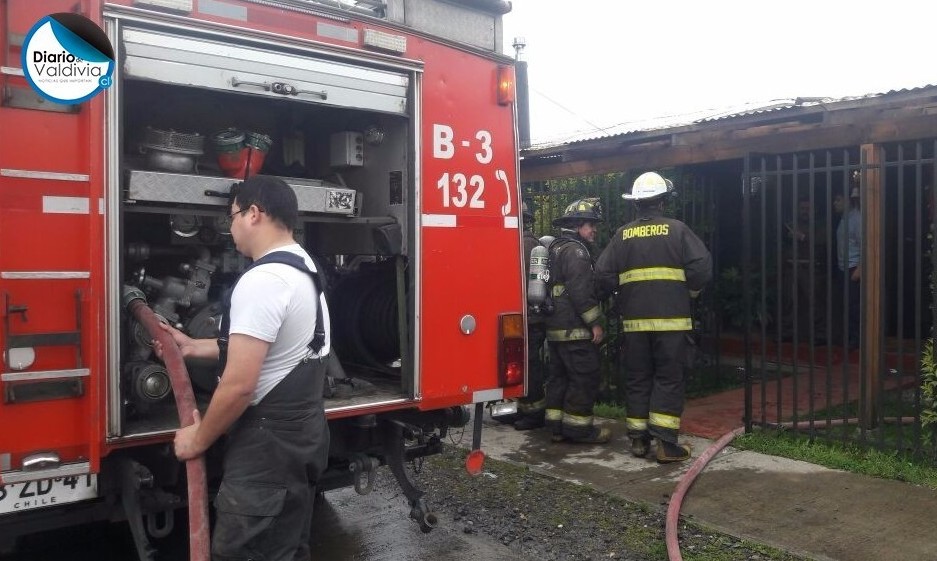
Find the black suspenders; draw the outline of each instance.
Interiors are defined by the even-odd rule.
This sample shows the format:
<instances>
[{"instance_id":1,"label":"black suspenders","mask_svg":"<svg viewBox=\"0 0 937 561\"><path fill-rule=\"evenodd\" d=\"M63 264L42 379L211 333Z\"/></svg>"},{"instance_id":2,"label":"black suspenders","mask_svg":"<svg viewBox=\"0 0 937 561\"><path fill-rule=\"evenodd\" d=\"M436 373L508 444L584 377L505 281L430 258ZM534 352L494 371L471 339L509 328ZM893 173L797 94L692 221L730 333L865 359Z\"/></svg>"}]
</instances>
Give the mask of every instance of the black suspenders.
<instances>
[{"instance_id":1,"label":"black suspenders","mask_svg":"<svg viewBox=\"0 0 937 561\"><path fill-rule=\"evenodd\" d=\"M242 274L259 265L273 263L286 264L308 274L312 280L318 295L324 294L319 274L310 270L300 256L288 251L274 251L253 262ZM230 329L230 318L231 296L236 284L223 293L222 300L222 306L223 314L220 326L218 341L220 366L223 370L226 363ZM322 349L325 343L325 330L323 316L324 300L320 298L317 304L316 324L313 337L308 346L316 355Z\"/></svg>"}]
</instances>

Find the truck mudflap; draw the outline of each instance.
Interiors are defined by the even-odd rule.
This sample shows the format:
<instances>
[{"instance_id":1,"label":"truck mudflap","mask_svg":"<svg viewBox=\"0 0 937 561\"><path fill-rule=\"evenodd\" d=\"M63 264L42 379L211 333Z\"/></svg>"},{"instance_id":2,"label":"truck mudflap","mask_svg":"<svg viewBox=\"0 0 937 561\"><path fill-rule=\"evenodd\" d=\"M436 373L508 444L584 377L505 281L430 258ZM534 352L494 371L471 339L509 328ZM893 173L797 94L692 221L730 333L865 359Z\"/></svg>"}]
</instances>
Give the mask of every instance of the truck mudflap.
<instances>
[{"instance_id":1,"label":"truck mudflap","mask_svg":"<svg viewBox=\"0 0 937 561\"><path fill-rule=\"evenodd\" d=\"M484 402L479 402L475 404L472 448L465 461L466 471L473 476L481 474L485 458L485 454L481 449L481 439Z\"/></svg>"}]
</instances>

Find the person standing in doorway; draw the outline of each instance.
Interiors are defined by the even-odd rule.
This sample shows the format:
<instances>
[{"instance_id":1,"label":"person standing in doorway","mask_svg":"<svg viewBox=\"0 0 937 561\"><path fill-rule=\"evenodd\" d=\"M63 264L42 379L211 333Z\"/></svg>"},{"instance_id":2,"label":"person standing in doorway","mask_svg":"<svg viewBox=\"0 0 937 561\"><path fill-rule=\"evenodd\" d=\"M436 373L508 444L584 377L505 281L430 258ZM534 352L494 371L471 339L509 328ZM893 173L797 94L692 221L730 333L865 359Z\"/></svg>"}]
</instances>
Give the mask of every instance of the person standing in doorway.
<instances>
[{"instance_id":1,"label":"person standing in doorway","mask_svg":"<svg viewBox=\"0 0 937 561\"><path fill-rule=\"evenodd\" d=\"M222 375L202 420L196 410L194 423L177 431L174 444L176 457L183 461L200 456L223 435L227 434L221 486L214 502L216 517L212 540L212 559L268 559L301 561L310 560L309 539L316 480L327 466L329 438L323 403L326 358L330 351L329 316L313 260L292 237L298 214L295 191L279 178L257 175L233 187L230 206L231 234L238 252L255 261L239 278L229 296L224 297L225 308L218 339L193 339L171 327L163 326L173 337L185 358L218 359Z\"/></svg>"},{"instance_id":2,"label":"person standing in doorway","mask_svg":"<svg viewBox=\"0 0 937 561\"><path fill-rule=\"evenodd\" d=\"M552 432L554 442L606 443L611 435L608 428L595 426L593 410L600 383L600 357L598 347L604 336L602 324L604 317L597 298L592 257L588 245L594 242L596 234L596 223L603 221L598 199L591 198L574 201L566 208L564 214L552 223L560 229L560 235L549 246L550 275L554 310L546 319L550 363L546 391L545 423Z\"/></svg>"},{"instance_id":3,"label":"person standing in doorway","mask_svg":"<svg viewBox=\"0 0 937 561\"><path fill-rule=\"evenodd\" d=\"M665 202L674 195L672 183L653 171L637 177L630 194L624 194L623 198L634 201L638 219L618 229L595 264L602 293L616 292L615 309L622 318L622 363L625 367L626 421L633 456L644 457L650 452L651 438L657 439L656 458L659 463L682 462L690 457L690 449L678 443L680 422L684 407L687 333L692 330L691 297L696 297L712 276L711 256L702 241L683 222L663 216Z\"/></svg>"},{"instance_id":4,"label":"person standing in doorway","mask_svg":"<svg viewBox=\"0 0 937 561\"><path fill-rule=\"evenodd\" d=\"M847 345L849 349L858 349L860 339L860 289L861 271L860 267L862 235L861 226L860 195L859 187L851 187L848 208L842 195L836 195L833 202L835 211L842 215L836 230L837 252L837 262L840 275L838 286L846 286L847 296L847 316L845 328L847 339Z\"/></svg>"}]
</instances>

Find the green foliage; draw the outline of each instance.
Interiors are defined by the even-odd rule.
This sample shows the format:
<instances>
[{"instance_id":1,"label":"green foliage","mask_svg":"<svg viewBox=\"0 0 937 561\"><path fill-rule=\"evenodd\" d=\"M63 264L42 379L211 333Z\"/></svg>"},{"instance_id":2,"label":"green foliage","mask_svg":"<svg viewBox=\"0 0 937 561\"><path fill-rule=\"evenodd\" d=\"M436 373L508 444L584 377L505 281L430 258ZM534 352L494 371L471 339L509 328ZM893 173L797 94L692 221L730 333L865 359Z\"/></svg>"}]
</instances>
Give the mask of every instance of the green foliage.
<instances>
[{"instance_id":1,"label":"green foliage","mask_svg":"<svg viewBox=\"0 0 937 561\"><path fill-rule=\"evenodd\" d=\"M726 325L743 330L747 325L745 311L744 290L742 275L739 269L735 267L731 267L722 270L717 281L717 291L722 310L723 320Z\"/></svg>"},{"instance_id":2,"label":"green foliage","mask_svg":"<svg viewBox=\"0 0 937 561\"><path fill-rule=\"evenodd\" d=\"M594 415L599 417L622 420L626 418L626 411L624 407L620 405L612 403L605 403L599 402L594 405Z\"/></svg>"},{"instance_id":3,"label":"green foliage","mask_svg":"<svg viewBox=\"0 0 937 561\"><path fill-rule=\"evenodd\" d=\"M523 185L522 197L528 204L534 217L534 232L537 236L557 234L551 222L561 215L566 207L575 200L588 197L598 197L602 204L604 223L600 225L596 243L598 251L606 245L609 237L617 228L635 219L635 211L632 202L623 199L622 194L630 192L633 181L639 175L640 169L629 172L619 172L527 183ZM705 239L715 230L715 217L712 211L712 195L694 176L675 169L659 170L677 185L677 197L668 201L664 211L666 215L675 217L689 224L697 234Z\"/></svg>"},{"instance_id":4,"label":"green foliage","mask_svg":"<svg viewBox=\"0 0 937 561\"><path fill-rule=\"evenodd\" d=\"M928 339L925 343L922 351L921 364L921 409L920 416L922 425L928 437L934 434L934 426L937 422L937 361L934 354L934 339Z\"/></svg>"},{"instance_id":5,"label":"green foliage","mask_svg":"<svg viewBox=\"0 0 937 561\"><path fill-rule=\"evenodd\" d=\"M725 325L739 329L744 329L746 325L745 304L744 298L745 290L742 273L738 267L729 267L721 270L716 285L717 309L721 309L722 318ZM752 272L750 278L750 286L752 294L752 311L754 328L771 325L774 317L772 313L777 304L776 291L773 286L769 285L765 291L762 286L761 275L757 272ZM767 276L770 278L774 275L769 271Z\"/></svg>"},{"instance_id":6,"label":"green foliage","mask_svg":"<svg viewBox=\"0 0 937 561\"><path fill-rule=\"evenodd\" d=\"M552 225L552 221L562 215L565 208L573 201L589 197L599 198L601 202L604 222L600 228L595 247L602 248L607 242L608 234L623 223L622 208L631 206L625 204L620 195L627 190L624 186L630 186L630 178L620 172L583 177L551 180L544 182L523 184L523 197L531 208L534 216L534 231L537 236L548 235L556 235L556 230Z\"/></svg>"}]
</instances>

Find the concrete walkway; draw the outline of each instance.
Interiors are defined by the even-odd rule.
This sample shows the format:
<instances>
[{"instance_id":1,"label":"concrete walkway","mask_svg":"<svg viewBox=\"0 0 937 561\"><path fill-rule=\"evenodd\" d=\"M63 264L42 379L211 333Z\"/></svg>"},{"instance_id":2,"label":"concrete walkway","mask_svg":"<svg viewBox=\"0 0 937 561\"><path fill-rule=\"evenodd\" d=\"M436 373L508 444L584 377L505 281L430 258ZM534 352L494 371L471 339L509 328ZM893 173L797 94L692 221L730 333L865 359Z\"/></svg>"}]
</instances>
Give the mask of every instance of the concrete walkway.
<instances>
[{"instance_id":1,"label":"concrete walkway","mask_svg":"<svg viewBox=\"0 0 937 561\"><path fill-rule=\"evenodd\" d=\"M866 561L932 561L937 559L937 491L899 482L852 474L803 462L726 448L710 462L688 493L680 515L696 524L817 560ZM521 432L486 418L481 447L489 457L530 466L536 472L585 485L626 500L646 503L666 510L670 494L692 461L677 465L662 466L651 460L632 457L623 422L605 421L615 436L610 444L602 446L552 443L544 431ZM696 458L710 446L712 440L687 436ZM470 447L471 438L464 438L461 446Z\"/></svg>"}]
</instances>

